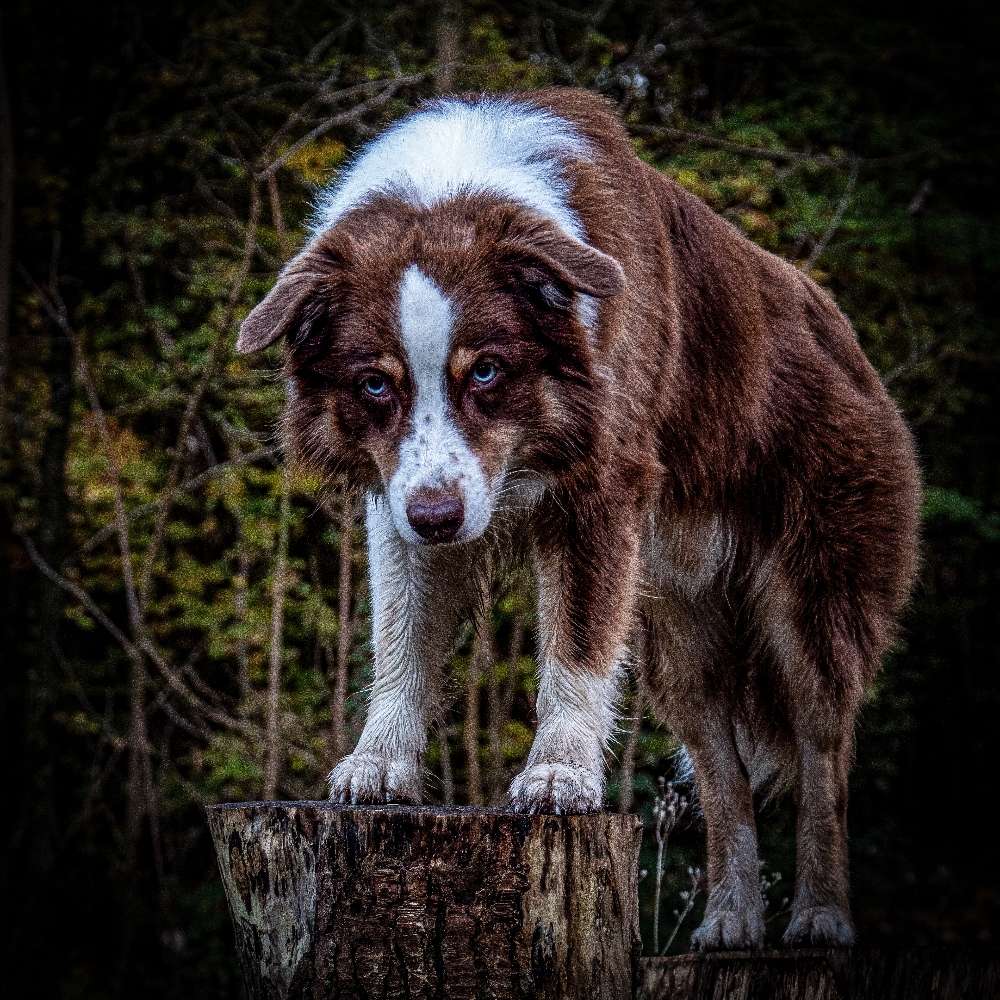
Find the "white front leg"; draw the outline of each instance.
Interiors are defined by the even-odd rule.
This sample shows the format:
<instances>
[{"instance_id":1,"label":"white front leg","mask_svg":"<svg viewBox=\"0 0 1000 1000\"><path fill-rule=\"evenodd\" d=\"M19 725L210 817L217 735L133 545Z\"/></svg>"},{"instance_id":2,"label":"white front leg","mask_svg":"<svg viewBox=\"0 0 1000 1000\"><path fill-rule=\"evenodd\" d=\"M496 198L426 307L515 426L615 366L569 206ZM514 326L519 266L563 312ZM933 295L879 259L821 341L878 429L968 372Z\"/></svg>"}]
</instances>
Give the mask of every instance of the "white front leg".
<instances>
[{"instance_id":1,"label":"white front leg","mask_svg":"<svg viewBox=\"0 0 1000 1000\"><path fill-rule=\"evenodd\" d=\"M605 785L604 758L613 731L619 671L616 667L602 677L586 668L568 666L552 656L545 656L540 667L540 683L537 701L538 728L525 768L513 781L509 794L511 805L518 811L534 813L581 813L599 810L603 802Z\"/></svg>"},{"instance_id":2,"label":"white front leg","mask_svg":"<svg viewBox=\"0 0 1000 1000\"><path fill-rule=\"evenodd\" d=\"M393 526L386 502L369 496L366 521L367 526L375 664L367 719L355 751L338 764L329 775L331 800L351 803L420 802L422 794L421 757L426 747L429 718L437 697L439 671L453 648L456 632L468 599L470 574L469 554L458 550L405 544Z\"/></svg>"}]
</instances>

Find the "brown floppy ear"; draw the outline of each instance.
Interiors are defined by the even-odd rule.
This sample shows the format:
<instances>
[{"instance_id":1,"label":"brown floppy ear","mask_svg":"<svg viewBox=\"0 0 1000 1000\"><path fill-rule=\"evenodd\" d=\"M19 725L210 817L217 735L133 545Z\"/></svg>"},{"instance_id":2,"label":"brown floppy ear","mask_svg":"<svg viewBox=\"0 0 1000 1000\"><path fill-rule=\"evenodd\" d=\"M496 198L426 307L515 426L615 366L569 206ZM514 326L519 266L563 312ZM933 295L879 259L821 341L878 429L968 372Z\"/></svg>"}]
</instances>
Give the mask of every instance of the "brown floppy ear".
<instances>
[{"instance_id":1,"label":"brown floppy ear","mask_svg":"<svg viewBox=\"0 0 1000 1000\"><path fill-rule=\"evenodd\" d=\"M289 333L301 321L303 313L311 297L315 294L322 279L330 276L335 260L308 248L289 262L268 294L248 315L241 325L235 348L237 353L246 354L262 350Z\"/></svg>"},{"instance_id":2,"label":"brown floppy ear","mask_svg":"<svg viewBox=\"0 0 1000 1000\"><path fill-rule=\"evenodd\" d=\"M248 315L241 326L235 348L237 353L246 354L253 353L264 349L289 332L297 322L308 299L314 293L316 276L312 275L281 276L269 293Z\"/></svg>"},{"instance_id":3,"label":"brown floppy ear","mask_svg":"<svg viewBox=\"0 0 1000 1000\"><path fill-rule=\"evenodd\" d=\"M537 288L550 305L565 307L570 303L566 291L580 292L598 298L609 298L623 293L626 286L624 271L614 258L575 238L547 220L540 220L511 234L500 243L500 251L513 265L522 281Z\"/></svg>"}]
</instances>

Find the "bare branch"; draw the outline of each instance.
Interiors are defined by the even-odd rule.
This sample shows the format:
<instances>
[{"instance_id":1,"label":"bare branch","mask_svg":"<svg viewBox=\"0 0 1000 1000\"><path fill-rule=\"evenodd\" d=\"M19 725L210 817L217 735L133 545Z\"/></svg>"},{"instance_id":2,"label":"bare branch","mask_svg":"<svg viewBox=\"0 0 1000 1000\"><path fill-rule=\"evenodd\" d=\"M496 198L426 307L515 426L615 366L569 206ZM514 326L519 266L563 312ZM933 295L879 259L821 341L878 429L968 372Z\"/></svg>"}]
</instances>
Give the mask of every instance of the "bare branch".
<instances>
[{"instance_id":1,"label":"bare branch","mask_svg":"<svg viewBox=\"0 0 1000 1000\"><path fill-rule=\"evenodd\" d=\"M513 706L514 698L517 688L519 661L523 653L527 630L523 613L517 613L514 617L508 654L508 670L501 696L502 713L505 718L510 718Z\"/></svg>"},{"instance_id":2,"label":"bare branch","mask_svg":"<svg viewBox=\"0 0 1000 1000\"><path fill-rule=\"evenodd\" d=\"M174 459L169 470L163 501L158 511L151 540L144 556L140 577L140 598L143 605L147 602L152 582L152 575L162 542L183 463L187 440L203 398L214 375L223 346L229 338L238 302L249 274L254 254L261 207L261 201L257 183L250 184L250 218L247 228L247 238L238 272L231 289L223 316L205 362L204 371L189 399L181 420L176 440Z\"/></svg>"},{"instance_id":3,"label":"bare branch","mask_svg":"<svg viewBox=\"0 0 1000 1000\"><path fill-rule=\"evenodd\" d=\"M709 134L664 126L633 125L629 128L634 134L685 142L705 147L718 149L738 155L779 163L806 164L836 168L850 165L865 166L878 166L899 164L922 156L940 152L940 147L929 145L880 157L862 157L850 152L836 155L819 154L787 149L775 149L739 143Z\"/></svg>"},{"instance_id":4,"label":"bare branch","mask_svg":"<svg viewBox=\"0 0 1000 1000\"><path fill-rule=\"evenodd\" d=\"M858 177L859 169L858 162L853 160L843 194L837 205L828 227L821 238L814 246L808 257L801 266L802 271L808 272L815 266L839 228L854 191Z\"/></svg>"},{"instance_id":5,"label":"bare branch","mask_svg":"<svg viewBox=\"0 0 1000 1000\"><path fill-rule=\"evenodd\" d=\"M933 183L930 178L926 178L921 184L911 200L907 208L907 213L913 217L922 211L927 199L933 191Z\"/></svg>"},{"instance_id":6,"label":"bare branch","mask_svg":"<svg viewBox=\"0 0 1000 1000\"><path fill-rule=\"evenodd\" d=\"M705 133L695 132L664 126L648 126L636 125L631 128L635 133L652 137L686 142L706 147L719 149L739 155L781 163L807 163L834 167L857 161L855 157L848 155L832 156L824 154L814 154L785 149L774 149L739 143Z\"/></svg>"},{"instance_id":7,"label":"bare branch","mask_svg":"<svg viewBox=\"0 0 1000 1000\"><path fill-rule=\"evenodd\" d=\"M241 734L256 742L260 737L259 729L244 721L236 719L204 702L185 685L179 674L168 663L148 635L144 634L136 644L121 630L99 606L83 587L56 571L40 554L31 538L25 532L18 530L18 534L30 559L37 569L52 582L76 599L89 615L111 635L131 660L141 660L144 652L167 681L169 688L180 696L198 714L222 727Z\"/></svg>"},{"instance_id":8,"label":"bare branch","mask_svg":"<svg viewBox=\"0 0 1000 1000\"><path fill-rule=\"evenodd\" d=\"M201 473L186 480L175 487L170 499L175 500L180 493L193 491L205 483L232 469L253 463L265 458L273 457L278 453L276 448L262 448L230 460L213 465ZM115 534L116 525L112 523L101 528L85 541L73 558L77 561ZM167 499L164 495L156 500L133 508L127 514L127 518L131 522L159 510Z\"/></svg>"},{"instance_id":9,"label":"bare branch","mask_svg":"<svg viewBox=\"0 0 1000 1000\"><path fill-rule=\"evenodd\" d=\"M349 15L345 19L338 27L329 32L318 41L309 52L306 57L306 63L312 65L319 61L323 54L336 39L341 35L347 32L354 24L356 19L354 15Z\"/></svg>"},{"instance_id":10,"label":"bare branch","mask_svg":"<svg viewBox=\"0 0 1000 1000\"><path fill-rule=\"evenodd\" d=\"M138 645L164 678L171 690L178 694L191 709L206 719L230 731L242 734L256 745L260 739L260 729L245 720L236 718L221 710L207 704L186 685L178 672L174 670L155 645L151 637L145 635Z\"/></svg>"},{"instance_id":11,"label":"bare branch","mask_svg":"<svg viewBox=\"0 0 1000 1000\"><path fill-rule=\"evenodd\" d=\"M83 587L57 572L41 555L28 534L20 529L15 529L22 542L31 562L46 578L76 599L85 609L91 617L107 631L130 657L136 655L138 650L120 628L104 612Z\"/></svg>"},{"instance_id":12,"label":"bare branch","mask_svg":"<svg viewBox=\"0 0 1000 1000\"><path fill-rule=\"evenodd\" d=\"M106 455L111 473L115 532L118 539L130 626L134 638L141 630L141 612L132 572L132 560L120 467L117 455L90 366L82 349L82 343L69 321L67 309L59 292L55 261L53 262L49 289L43 289L23 270L26 279L34 288L45 311L52 321L58 325L73 347L77 374L83 384Z\"/></svg>"},{"instance_id":13,"label":"bare branch","mask_svg":"<svg viewBox=\"0 0 1000 1000\"><path fill-rule=\"evenodd\" d=\"M489 604L485 594L475 614L475 637L467 668L465 708L463 730L463 737L466 760L466 797L469 805L482 805L483 795L479 757L480 712L479 707L480 683L485 669L492 669L493 662L492 621Z\"/></svg>"},{"instance_id":14,"label":"bare branch","mask_svg":"<svg viewBox=\"0 0 1000 1000\"><path fill-rule=\"evenodd\" d=\"M390 80L374 81L372 85L384 84L382 90L367 100L324 121L294 143L279 156L257 174L257 179L261 181L265 180L291 160L300 150L334 128L354 123L373 110L383 106L394 96L399 89L422 82L428 78L431 70ZM372 86L366 83L365 87Z\"/></svg>"}]
</instances>

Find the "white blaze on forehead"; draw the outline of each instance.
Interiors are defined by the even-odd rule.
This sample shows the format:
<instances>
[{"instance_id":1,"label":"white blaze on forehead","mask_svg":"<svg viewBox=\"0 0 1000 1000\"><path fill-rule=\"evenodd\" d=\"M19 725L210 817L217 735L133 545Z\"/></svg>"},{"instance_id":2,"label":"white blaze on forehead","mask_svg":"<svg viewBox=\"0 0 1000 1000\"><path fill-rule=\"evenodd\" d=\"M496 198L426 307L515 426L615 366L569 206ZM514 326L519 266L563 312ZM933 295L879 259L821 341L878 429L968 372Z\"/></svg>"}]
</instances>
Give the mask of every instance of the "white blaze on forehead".
<instances>
[{"instance_id":1,"label":"white blaze on forehead","mask_svg":"<svg viewBox=\"0 0 1000 1000\"><path fill-rule=\"evenodd\" d=\"M477 457L471 450L455 423L447 391L447 368L455 320L455 310L451 301L431 279L414 264L404 272L399 292L399 320L401 337L413 386L410 429L400 446L398 466L388 486L390 507L397 531L408 541L418 543L422 541L409 524L406 513L407 503L420 489L445 489L460 495L465 509L465 520L456 540L461 541L479 536L488 524L492 511L489 488Z\"/></svg>"},{"instance_id":2,"label":"white blaze on forehead","mask_svg":"<svg viewBox=\"0 0 1000 1000\"><path fill-rule=\"evenodd\" d=\"M403 344L407 354L410 370L418 396L428 392L444 393L445 367L450 349L454 318L452 304L436 284L415 265L410 265L404 273L400 287L399 318Z\"/></svg>"}]
</instances>

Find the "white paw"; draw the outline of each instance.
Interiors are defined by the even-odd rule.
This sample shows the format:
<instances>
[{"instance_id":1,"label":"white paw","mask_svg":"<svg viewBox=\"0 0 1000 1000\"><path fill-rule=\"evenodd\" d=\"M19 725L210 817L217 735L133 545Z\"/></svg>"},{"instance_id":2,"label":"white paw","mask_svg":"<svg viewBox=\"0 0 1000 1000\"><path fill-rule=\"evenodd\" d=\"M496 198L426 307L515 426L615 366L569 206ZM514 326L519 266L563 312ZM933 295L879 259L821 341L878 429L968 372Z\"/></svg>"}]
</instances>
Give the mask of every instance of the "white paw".
<instances>
[{"instance_id":1,"label":"white paw","mask_svg":"<svg viewBox=\"0 0 1000 1000\"><path fill-rule=\"evenodd\" d=\"M793 914L783 937L783 944L794 946L819 946L848 947L854 944L855 936L853 927L849 914L837 905L821 905L798 908L793 908Z\"/></svg>"},{"instance_id":2,"label":"white paw","mask_svg":"<svg viewBox=\"0 0 1000 1000\"><path fill-rule=\"evenodd\" d=\"M764 923L762 914L757 908L749 908L745 910L721 909L707 912L702 923L692 936L692 947L696 950L743 950L762 947L764 939Z\"/></svg>"},{"instance_id":3,"label":"white paw","mask_svg":"<svg viewBox=\"0 0 1000 1000\"><path fill-rule=\"evenodd\" d=\"M517 812L567 814L596 812L601 809L603 801L603 783L600 775L587 768L561 763L540 763L528 767L514 778L508 794L509 805Z\"/></svg>"},{"instance_id":4,"label":"white paw","mask_svg":"<svg viewBox=\"0 0 1000 1000\"><path fill-rule=\"evenodd\" d=\"M421 802L421 777L419 764L416 754L390 757L368 752L355 752L342 760L331 772L328 779L330 789L329 798L333 802L357 804L379 804L391 802L416 803Z\"/></svg>"}]
</instances>

